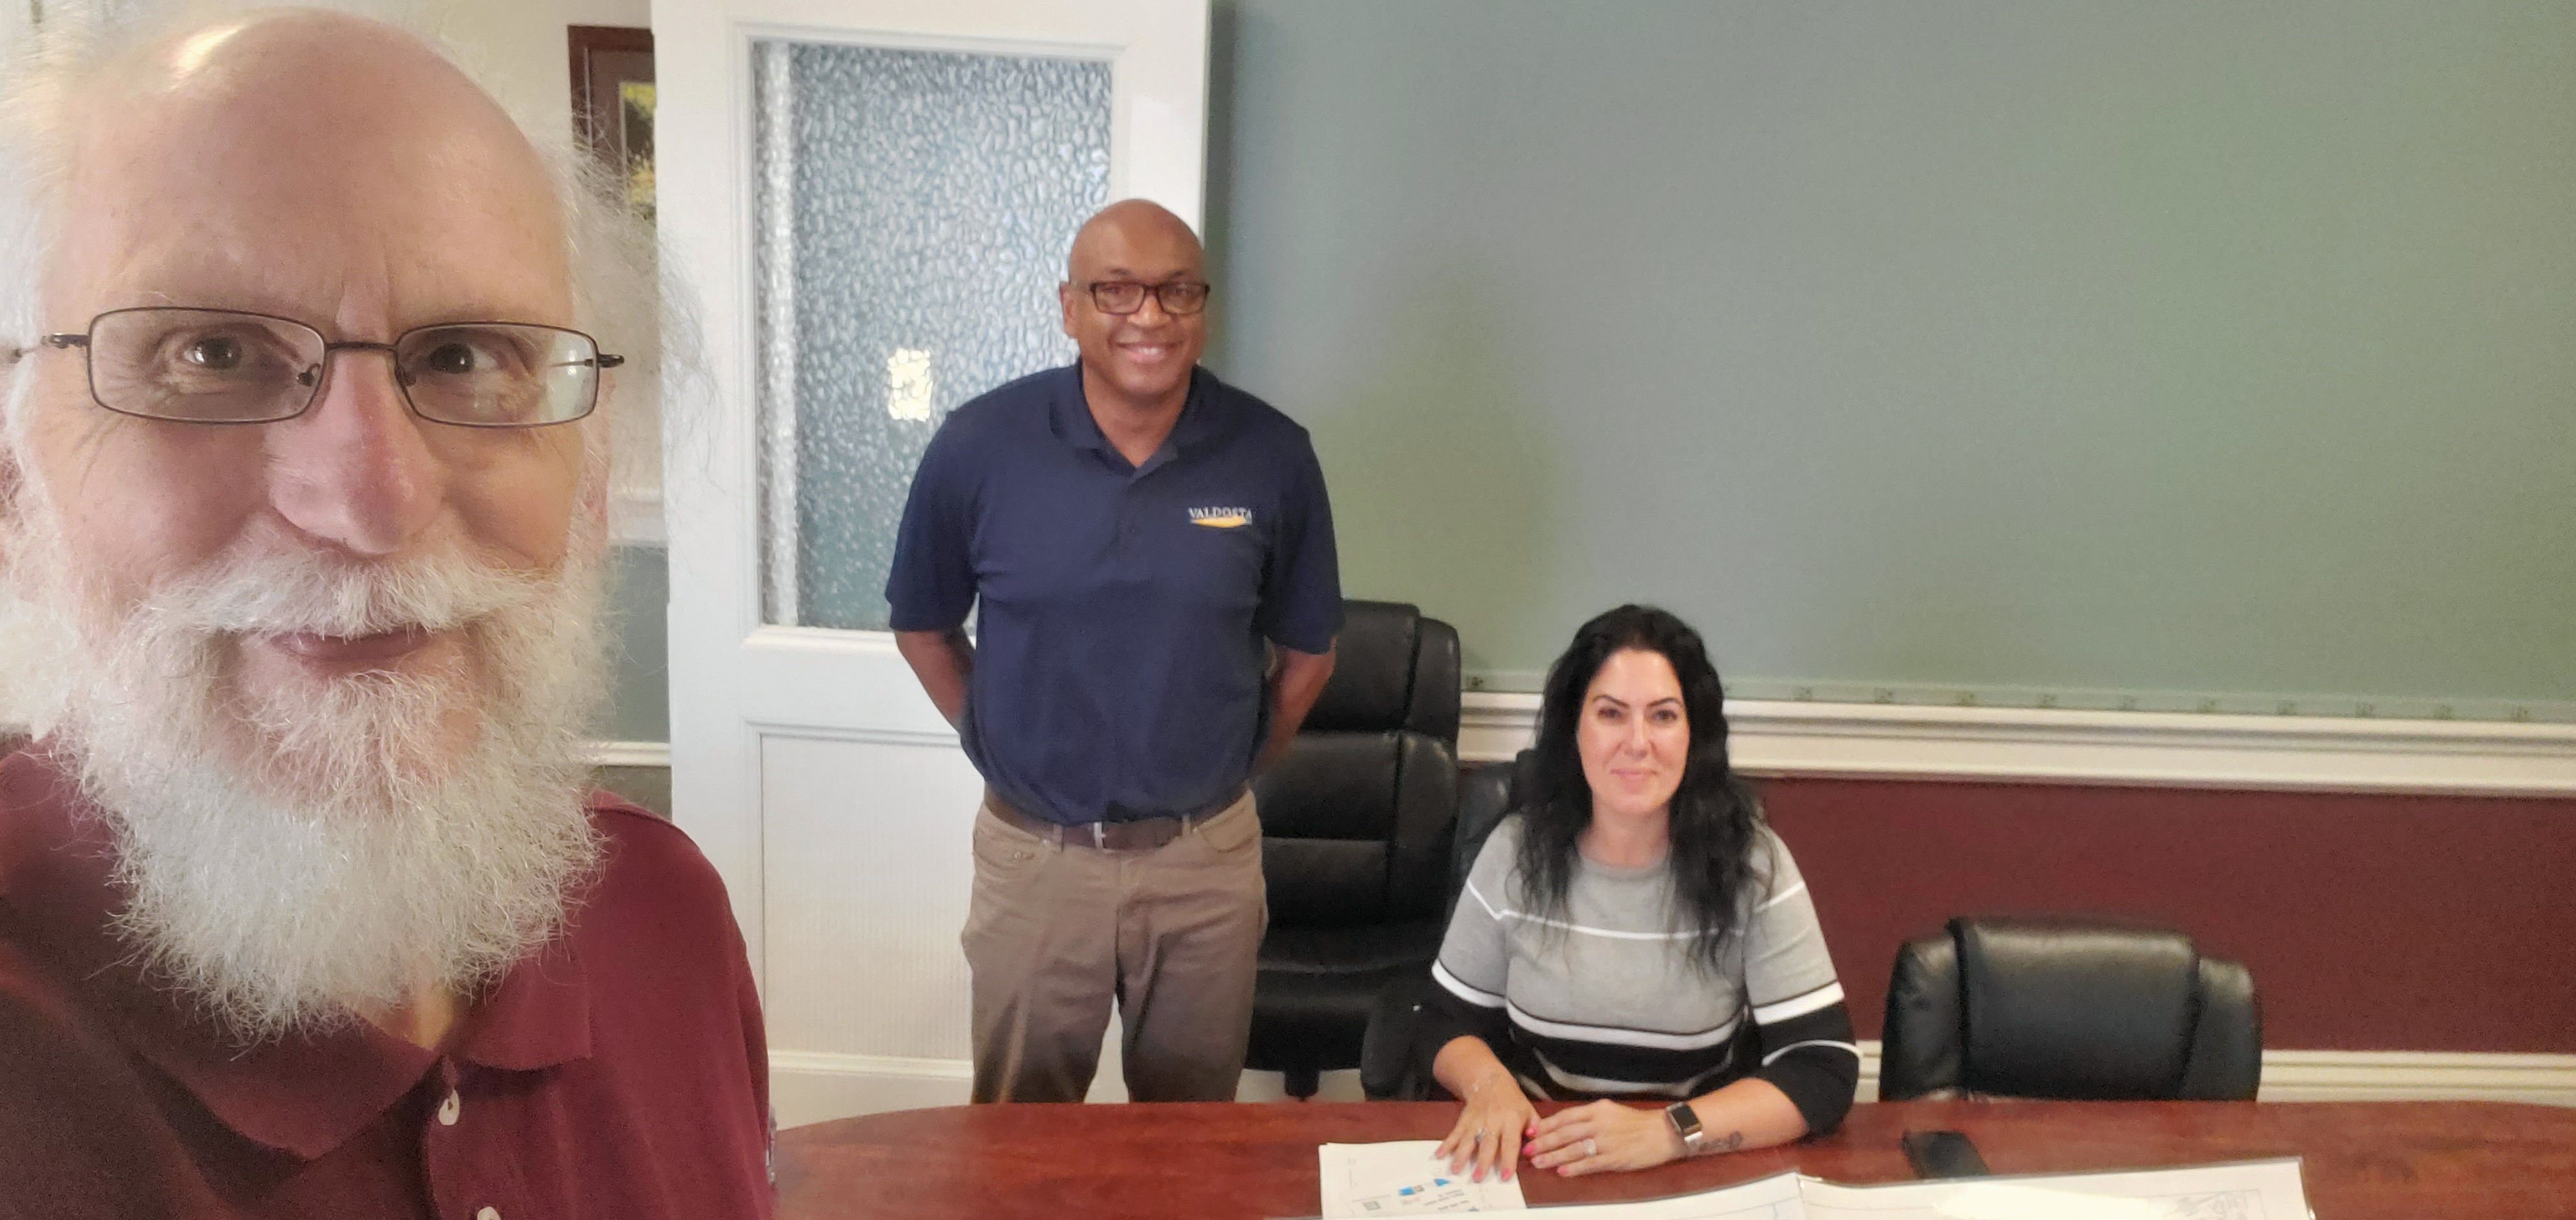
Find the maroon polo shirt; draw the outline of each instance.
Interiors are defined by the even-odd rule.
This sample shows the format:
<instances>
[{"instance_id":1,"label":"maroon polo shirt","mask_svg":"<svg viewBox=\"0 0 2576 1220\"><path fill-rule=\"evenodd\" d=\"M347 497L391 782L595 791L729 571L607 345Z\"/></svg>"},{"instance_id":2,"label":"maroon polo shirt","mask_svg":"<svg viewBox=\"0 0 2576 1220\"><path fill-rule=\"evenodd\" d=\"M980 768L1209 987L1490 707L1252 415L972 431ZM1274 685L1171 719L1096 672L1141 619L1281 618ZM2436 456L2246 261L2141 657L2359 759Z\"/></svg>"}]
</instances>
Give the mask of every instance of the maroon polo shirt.
<instances>
[{"instance_id":1,"label":"maroon polo shirt","mask_svg":"<svg viewBox=\"0 0 2576 1220\"><path fill-rule=\"evenodd\" d=\"M772 1210L766 1058L762 1024L743 946L717 874L679 830L610 796L594 796L590 811L606 842L605 867L579 900L566 933L511 971L471 1013L450 1053L430 1052L367 1026L241 1048L191 1014L183 999L148 985L106 923L124 897L110 879L110 834L42 748L0 759L0 1217L408 1217L491 1220L769 1217Z\"/></svg>"}]
</instances>

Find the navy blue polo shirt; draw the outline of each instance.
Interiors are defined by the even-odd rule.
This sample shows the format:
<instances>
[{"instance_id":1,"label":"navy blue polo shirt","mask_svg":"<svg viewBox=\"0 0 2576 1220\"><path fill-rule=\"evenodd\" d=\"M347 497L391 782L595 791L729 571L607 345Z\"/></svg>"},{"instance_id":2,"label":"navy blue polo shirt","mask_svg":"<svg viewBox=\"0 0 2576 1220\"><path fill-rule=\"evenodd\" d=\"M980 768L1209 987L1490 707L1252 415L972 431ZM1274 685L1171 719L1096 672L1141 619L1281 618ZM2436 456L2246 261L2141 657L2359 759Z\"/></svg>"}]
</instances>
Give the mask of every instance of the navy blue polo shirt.
<instances>
[{"instance_id":1,"label":"navy blue polo shirt","mask_svg":"<svg viewBox=\"0 0 2576 1220\"><path fill-rule=\"evenodd\" d=\"M894 631L942 631L958 626L979 603L975 660L961 735L968 756L1000 795L1025 812L1067 825L1198 811L1244 784L1267 731L1266 640L1303 653L1326 652L1342 621L1334 531L1320 467L1304 429L1278 411L1199 368L1172 435L1142 466L1131 465L1102 434L1088 409L1077 364L1014 381L955 409L929 444L912 484L886 588Z\"/></svg>"}]
</instances>

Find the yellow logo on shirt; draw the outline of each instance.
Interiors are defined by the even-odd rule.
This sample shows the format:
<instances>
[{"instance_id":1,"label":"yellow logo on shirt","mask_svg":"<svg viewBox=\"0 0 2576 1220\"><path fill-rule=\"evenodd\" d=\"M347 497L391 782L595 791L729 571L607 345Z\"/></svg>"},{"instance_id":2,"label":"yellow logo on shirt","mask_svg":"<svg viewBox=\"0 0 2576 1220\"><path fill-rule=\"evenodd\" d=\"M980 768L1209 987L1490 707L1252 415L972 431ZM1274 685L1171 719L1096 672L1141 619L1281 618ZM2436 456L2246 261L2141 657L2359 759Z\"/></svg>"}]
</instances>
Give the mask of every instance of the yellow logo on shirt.
<instances>
[{"instance_id":1,"label":"yellow logo on shirt","mask_svg":"<svg viewBox=\"0 0 2576 1220\"><path fill-rule=\"evenodd\" d=\"M1238 528L1251 524L1252 514L1249 509L1238 507L1202 507L1186 509L1192 523L1209 528L1226 529Z\"/></svg>"}]
</instances>

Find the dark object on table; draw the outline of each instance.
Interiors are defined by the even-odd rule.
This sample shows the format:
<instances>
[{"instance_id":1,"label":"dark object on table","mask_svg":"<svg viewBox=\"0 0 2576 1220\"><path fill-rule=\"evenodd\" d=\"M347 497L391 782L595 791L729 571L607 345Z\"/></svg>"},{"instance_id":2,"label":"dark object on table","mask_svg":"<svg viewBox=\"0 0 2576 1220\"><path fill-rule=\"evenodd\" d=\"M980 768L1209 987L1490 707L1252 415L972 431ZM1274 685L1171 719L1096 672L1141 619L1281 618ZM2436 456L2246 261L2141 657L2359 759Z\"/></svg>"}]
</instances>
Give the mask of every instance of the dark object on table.
<instances>
[{"instance_id":1,"label":"dark object on table","mask_svg":"<svg viewBox=\"0 0 2576 1220\"><path fill-rule=\"evenodd\" d=\"M1364 1033L1380 994L1413 975L1426 976L1444 933L1458 777L1455 755L1460 703L1459 651L1455 629L1402 603L1348 601L1333 674L1285 759L1253 781L1262 828L1270 926L1261 948L1247 1067L1284 1072L1291 1096L1312 1096L1319 1071L1360 1066Z\"/></svg>"},{"instance_id":2,"label":"dark object on table","mask_svg":"<svg viewBox=\"0 0 2576 1220\"><path fill-rule=\"evenodd\" d=\"M1991 1172L1972 1141L1963 1133L1953 1130L1907 1131L1899 1140L1907 1160L1919 1177L1933 1179L1989 1176Z\"/></svg>"},{"instance_id":3,"label":"dark object on table","mask_svg":"<svg viewBox=\"0 0 2576 1220\"><path fill-rule=\"evenodd\" d=\"M2240 963L2201 957L2188 937L2176 931L2067 920L1963 917L1951 920L1945 934L1909 941L1898 953L1888 994L1879 1094L1886 1100L1959 1094L2107 1100L2252 1100L2260 1083L2260 1008L2250 975Z\"/></svg>"}]
</instances>

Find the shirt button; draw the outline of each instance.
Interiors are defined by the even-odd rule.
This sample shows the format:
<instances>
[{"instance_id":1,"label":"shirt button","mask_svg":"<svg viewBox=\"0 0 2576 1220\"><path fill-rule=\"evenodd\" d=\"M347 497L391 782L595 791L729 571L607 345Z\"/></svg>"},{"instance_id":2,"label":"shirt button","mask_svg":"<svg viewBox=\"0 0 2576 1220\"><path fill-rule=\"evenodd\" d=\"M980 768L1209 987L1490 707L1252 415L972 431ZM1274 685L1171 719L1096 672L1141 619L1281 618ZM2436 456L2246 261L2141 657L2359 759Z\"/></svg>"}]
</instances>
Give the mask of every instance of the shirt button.
<instances>
[{"instance_id":1,"label":"shirt button","mask_svg":"<svg viewBox=\"0 0 2576 1220\"><path fill-rule=\"evenodd\" d=\"M457 1123L461 1112L461 1100L457 1092L451 1090L441 1103L437 1113L438 1122L444 1126L452 1126Z\"/></svg>"}]
</instances>

